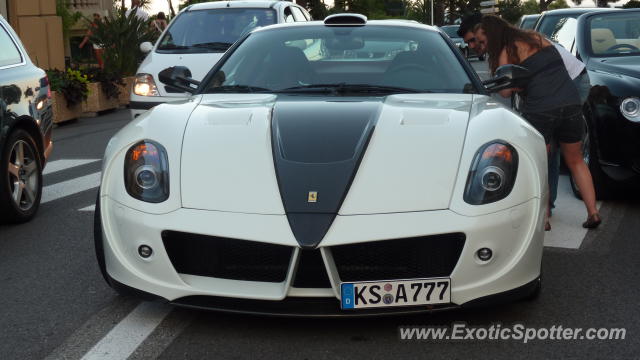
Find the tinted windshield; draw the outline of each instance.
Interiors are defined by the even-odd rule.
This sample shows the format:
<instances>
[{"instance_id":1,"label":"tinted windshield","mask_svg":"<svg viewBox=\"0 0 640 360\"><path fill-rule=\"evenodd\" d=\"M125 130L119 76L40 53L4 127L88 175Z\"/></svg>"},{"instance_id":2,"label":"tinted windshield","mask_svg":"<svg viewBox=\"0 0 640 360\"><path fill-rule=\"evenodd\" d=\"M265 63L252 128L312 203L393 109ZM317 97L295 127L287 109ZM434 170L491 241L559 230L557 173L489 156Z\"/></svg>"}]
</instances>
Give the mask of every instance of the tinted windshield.
<instances>
[{"instance_id":1,"label":"tinted windshield","mask_svg":"<svg viewBox=\"0 0 640 360\"><path fill-rule=\"evenodd\" d=\"M545 15L542 19L537 31L541 33L550 38L555 33L564 25L567 20L571 18L575 19L583 13L579 13L577 14L573 14L551 15Z\"/></svg>"},{"instance_id":2,"label":"tinted windshield","mask_svg":"<svg viewBox=\"0 0 640 360\"><path fill-rule=\"evenodd\" d=\"M273 9L253 8L223 8L219 9L188 11L184 12L175 19L161 40L157 48L159 52L183 53L206 52L223 52L240 37L257 27L276 23L276 13Z\"/></svg>"},{"instance_id":3,"label":"tinted windshield","mask_svg":"<svg viewBox=\"0 0 640 360\"><path fill-rule=\"evenodd\" d=\"M525 17L522 22L520 26L523 29L533 29L535 24L539 17L540 16L532 16L530 17Z\"/></svg>"},{"instance_id":4,"label":"tinted windshield","mask_svg":"<svg viewBox=\"0 0 640 360\"><path fill-rule=\"evenodd\" d=\"M445 27L441 27L442 31L446 33L450 38L459 38L458 34L456 33L459 27L457 26L443 26Z\"/></svg>"},{"instance_id":5,"label":"tinted windshield","mask_svg":"<svg viewBox=\"0 0 640 360\"><path fill-rule=\"evenodd\" d=\"M640 12L614 14L592 17L587 24L591 35L590 40L591 52L597 56L617 56L640 55Z\"/></svg>"},{"instance_id":6,"label":"tinted windshield","mask_svg":"<svg viewBox=\"0 0 640 360\"><path fill-rule=\"evenodd\" d=\"M328 27L321 25L275 29L253 33L233 52L218 71L209 78L209 83L205 84L204 91L209 93L222 92L249 92L298 91L302 90L321 91L326 88L340 88L340 93L362 90L374 92L381 89L373 89L372 86L395 88L387 91L392 93L411 92L439 92L460 93L473 90L470 79L457 58L439 33L415 28L367 25L363 27Z\"/></svg>"}]
</instances>

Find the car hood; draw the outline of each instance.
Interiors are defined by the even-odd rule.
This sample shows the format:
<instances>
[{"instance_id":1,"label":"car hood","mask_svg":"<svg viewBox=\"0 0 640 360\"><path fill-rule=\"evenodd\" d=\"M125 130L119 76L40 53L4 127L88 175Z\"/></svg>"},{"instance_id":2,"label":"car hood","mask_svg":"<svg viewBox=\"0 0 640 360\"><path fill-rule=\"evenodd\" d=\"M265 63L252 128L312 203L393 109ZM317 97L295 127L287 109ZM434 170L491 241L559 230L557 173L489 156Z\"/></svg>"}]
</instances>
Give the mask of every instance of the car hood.
<instances>
[{"instance_id":1,"label":"car hood","mask_svg":"<svg viewBox=\"0 0 640 360\"><path fill-rule=\"evenodd\" d=\"M592 59L589 64L590 70L602 71L617 74L622 74L640 79L640 56L621 56L623 57L596 58Z\"/></svg>"},{"instance_id":2,"label":"car hood","mask_svg":"<svg viewBox=\"0 0 640 360\"><path fill-rule=\"evenodd\" d=\"M396 95L376 98L308 97L255 94L231 95L205 95L190 117L184 137L181 161L181 193L183 207L209 210L274 215L309 214L350 215L448 209L458 170L473 95L429 94Z\"/></svg>"},{"instance_id":3,"label":"car hood","mask_svg":"<svg viewBox=\"0 0 640 360\"><path fill-rule=\"evenodd\" d=\"M158 73L167 68L174 66L185 66L191 71L193 79L201 81L213 67L222 57L225 53L206 53L172 54L158 53L154 51L150 53L139 67L137 73L151 74L156 82L161 96L166 96L185 97L186 93L179 93L167 92L164 85L159 80Z\"/></svg>"}]
</instances>

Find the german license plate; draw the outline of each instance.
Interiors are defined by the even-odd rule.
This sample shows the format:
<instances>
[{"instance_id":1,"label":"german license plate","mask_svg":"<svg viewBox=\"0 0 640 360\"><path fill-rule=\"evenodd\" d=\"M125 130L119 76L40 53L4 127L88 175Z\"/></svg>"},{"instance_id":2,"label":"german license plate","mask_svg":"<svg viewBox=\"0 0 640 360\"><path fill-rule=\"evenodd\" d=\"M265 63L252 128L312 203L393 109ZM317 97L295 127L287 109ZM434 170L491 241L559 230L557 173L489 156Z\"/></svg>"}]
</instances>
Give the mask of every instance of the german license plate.
<instances>
[{"instance_id":1,"label":"german license plate","mask_svg":"<svg viewBox=\"0 0 640 360\"><path fill-rule=\"evenodd\" d=\"M426 305L443 304L450 303L450 278L428 278L426 279L418 279L402 280L341 283L341 307L346 310L367 308Z\"/></svg>"}]
</instances>

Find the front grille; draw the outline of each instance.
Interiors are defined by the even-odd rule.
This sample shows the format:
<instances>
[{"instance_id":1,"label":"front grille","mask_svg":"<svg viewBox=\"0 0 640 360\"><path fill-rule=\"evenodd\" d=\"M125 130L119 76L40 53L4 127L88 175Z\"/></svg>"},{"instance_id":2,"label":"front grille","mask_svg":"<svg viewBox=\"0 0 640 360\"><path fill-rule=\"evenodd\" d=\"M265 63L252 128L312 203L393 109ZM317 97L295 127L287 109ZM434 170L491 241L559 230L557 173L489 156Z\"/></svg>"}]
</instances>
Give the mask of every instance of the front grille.
<instances>
[{"instance_id":1,"label":"front grille","mask_svg":"<svg viewBox=\"0 0 640 360\"><path fill-rule=\"evenodd\" d=\"M331 284L321 255L320 250L301 250L300 252L297 269L292 287L303 288L331 288Z\"/></svg>"},{"instance_id":2,"label":"front grille","mask_svg":"<svg viewBox=\"0 0 640 360\"><path fill-rule=\"evenodd\" d=\"M162 231L162 238L166 251L177 273L237 280L272 282L282 282L286 279L293 248L288 246L268 244L258 242L201 235L172 231Z\"/></svg>"},{"instance_id":3,"label":"front grille","mask_svg":"<svg viewBox=\"0 0 640 360\"><path fill-rule=\"evenodd\" d=\"M448 234L389 240L337 246L331 248L332 253L341 281L347 282L438 277L445 277L450 275L458 261L465 242L465 235L461 233Z\"/></svg>"}]
</instances>

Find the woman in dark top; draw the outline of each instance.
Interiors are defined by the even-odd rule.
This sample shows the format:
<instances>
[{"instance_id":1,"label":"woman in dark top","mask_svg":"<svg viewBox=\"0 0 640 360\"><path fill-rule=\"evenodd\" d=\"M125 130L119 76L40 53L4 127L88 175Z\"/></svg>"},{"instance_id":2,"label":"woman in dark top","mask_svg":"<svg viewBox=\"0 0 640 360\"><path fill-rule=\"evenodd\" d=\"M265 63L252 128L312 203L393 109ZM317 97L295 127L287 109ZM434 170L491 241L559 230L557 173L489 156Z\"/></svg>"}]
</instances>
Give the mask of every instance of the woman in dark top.
<instances>
[{"instance_id":1,"label":"woman in dark top","mask_svg":"<svg viewBox=\"0 0 640 360\"><path fill-rule=\"evenodd\" d=\"M499 17L489 15L484 17L475 34L477 39L486 46L489 57L489 67L493 74L500 65L511 64L518 64L528 69L531 77L524 89L509 89L499 92L503 97L510 97L512 92L520 91L525 94L522 109L522 116L543 135L549 152L551 143L558 142L567 165L572 176L579 188L588 213L587 219L582 226L586 228L595 228L600 224L601 219L596 206L595 192L590 172L583 159L581 140L584 134L584 124L581 109L581 102L577 88L569 76L557 49L539 33L515 28ZM544 230L550 230L550 225L547 220Z\"/></svg>"}]
</instances>

